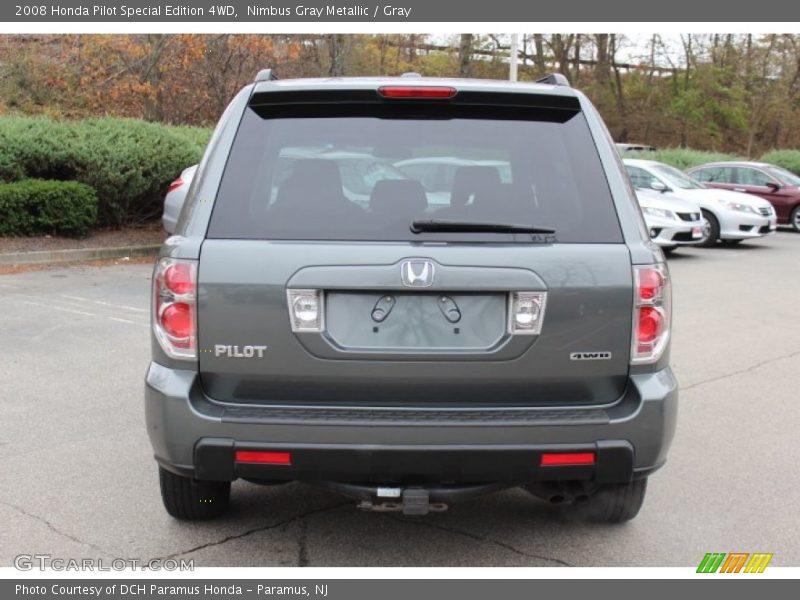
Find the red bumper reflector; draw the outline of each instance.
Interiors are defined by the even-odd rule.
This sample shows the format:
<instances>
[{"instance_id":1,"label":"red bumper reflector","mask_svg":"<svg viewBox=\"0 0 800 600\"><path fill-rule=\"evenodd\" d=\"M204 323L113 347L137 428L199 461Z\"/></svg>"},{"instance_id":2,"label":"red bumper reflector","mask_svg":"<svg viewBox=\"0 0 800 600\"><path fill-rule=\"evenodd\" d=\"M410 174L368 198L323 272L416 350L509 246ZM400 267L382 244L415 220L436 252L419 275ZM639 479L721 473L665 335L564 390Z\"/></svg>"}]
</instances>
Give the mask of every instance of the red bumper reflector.
<instances>
[{"instance_id":1,"label":"red bumper reflector","mask_svg":"<svg viewBox=\"0 0 800 600\"><path fill-rule=\"evenodd\" d=\"M383 86L378 89L379 94L386 98L452 98L457 92L456 88L441 86Z\"/></svg>"},{"instance_id":2,"label":"red bumper reflector","mask_svg":"<svg viewBox=\"0 0 800 600\"><path fill-rule=\"evenodd\" d=\"M584 453L544 453L541 457L541 466L570 466L595 465L595 452L586 452Z\"/></svg>"},{"instance_id":3,"label":"red bumper reflector","mask_svg":"<svg viewBox=\"0 0 800 600\"><path fill-rule=\"evenodd\" d=\"M287 452L261 451L235 451L235 458L236 462L245 463L251 463L277 465L291 465L291 454Z\"/></svg>"}]
</instances>

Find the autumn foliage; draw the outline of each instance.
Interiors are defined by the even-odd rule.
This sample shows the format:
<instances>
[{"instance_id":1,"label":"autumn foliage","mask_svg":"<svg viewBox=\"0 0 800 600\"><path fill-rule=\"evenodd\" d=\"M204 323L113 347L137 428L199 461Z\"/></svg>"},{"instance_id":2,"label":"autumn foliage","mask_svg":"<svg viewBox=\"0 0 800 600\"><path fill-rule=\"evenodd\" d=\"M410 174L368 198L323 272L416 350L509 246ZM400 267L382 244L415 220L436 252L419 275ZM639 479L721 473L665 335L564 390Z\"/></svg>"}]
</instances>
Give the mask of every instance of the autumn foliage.
<instances>
[{"instance_id":1,"label":"autumn foliage","mask_svg":"<svg viewBox=\"0 0 800 600\"><path fill-rule=\"evenodd\" d=\"M507 79L509 71L510 36L487 34L435 35L413 34L347 35L339 34L267 35L136 34L132 35L0 35L0 181L15 182L29 178L77 180L97 191L99 224L113 227L158 218L166 186L182 169L198 161L214 124L234 94L262 68L271 67L283 78L353 75L398 75L411 70L425 76L460 76ZM794 149L800 136L800 36L791 34L743 35L707 34L660 35L568 34L520 34L518 49L520 81L532 81L551 71L563 73L595 103L616 140L649 144L665 149L658 156L681 167L721 154L756 158L769 151L769 160L800 172L800 152Z\"/></svg>"}]
</instances>

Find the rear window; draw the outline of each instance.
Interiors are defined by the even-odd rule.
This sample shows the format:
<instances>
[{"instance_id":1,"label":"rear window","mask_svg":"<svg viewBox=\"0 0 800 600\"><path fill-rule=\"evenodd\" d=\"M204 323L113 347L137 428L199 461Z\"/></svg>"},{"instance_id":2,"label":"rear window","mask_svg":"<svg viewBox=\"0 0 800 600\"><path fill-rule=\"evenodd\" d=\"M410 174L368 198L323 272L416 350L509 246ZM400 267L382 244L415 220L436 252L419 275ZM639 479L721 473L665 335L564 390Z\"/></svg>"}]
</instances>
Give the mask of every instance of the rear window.
<instances>
[{"instance_id":1,"label":"rear window","mask_svg":"<svg viewBox=\"0 0 800 600\"><path fill-rule=\"evenodd\" d=\"M235 138L212 215L208 238L344 241L530 241L531 235L501 233L411 232L411 221L426 219L526 225L555 229L555 242L618 243L623 240L607 181L583 113L573 111L555 119L547 112L537 121L537 108L501 115L503 108L481 114L472 109L461 116L456 109L451 116L440 109L429 115L421 105L412 110L364 109L338 107L329 114L317 107L307 115L283 112L271 119L269 110L248 108Z\"/></svg>"}]
</instances>

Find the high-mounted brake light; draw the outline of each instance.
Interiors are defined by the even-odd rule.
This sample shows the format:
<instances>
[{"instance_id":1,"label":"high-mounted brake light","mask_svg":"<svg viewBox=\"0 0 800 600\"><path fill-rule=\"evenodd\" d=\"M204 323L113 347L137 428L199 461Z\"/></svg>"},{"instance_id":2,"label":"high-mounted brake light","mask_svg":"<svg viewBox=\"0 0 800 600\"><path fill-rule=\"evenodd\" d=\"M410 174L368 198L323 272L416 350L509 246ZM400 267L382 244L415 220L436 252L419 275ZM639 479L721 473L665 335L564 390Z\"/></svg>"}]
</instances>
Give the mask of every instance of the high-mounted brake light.
<instances>
[{"instance_id":1,"label":"high-mounted brake light","mask_svg":"<svg viewBox=\"0 0 800 600\"><path fill-rule=\"evenodd\" d=\"M634 275L635 288L631 359L631 363L651 363L657 361L662 355L667 345L670 333L671 317L671 291L668 272L665 265L634 266Z\"/></svg>"},{"instance_id":2,"label":"high-mounted brake light","mask_svg":"<svg viewBox=\"0 0 800 600\"><path fill-rule=\"evenodd\" d=\"M378 89L378 93L385 98L405 98L409 99L418 98L451 98L455 96L457 92L456 88L443 86L383 86Z\"/></svg>"},{"instance_id":3,"label":"high-mounted brake light","mask_svg":"<svg viewBox=\"0 0 800 600\"><path fill-rule=\"evenodd\" d=\"M168 258L162 258L156 265L153 281L153 311L152 318L154 334L165 353L172 358L190 360L197 358L196 339L196 309L197 265L196 261Z\"/></svg>"},{"instance_id":4,"label":"high-mounted brake light","mask_svg":"<svg viewBox=\"0 0 800 600\"><path fill-rule=\"evenodd\" d=\"M171 182L167 190L167 193L171 192L180 187L185 183L183 179L179 176L178 178Z\"/></svg>"}]
</instances>

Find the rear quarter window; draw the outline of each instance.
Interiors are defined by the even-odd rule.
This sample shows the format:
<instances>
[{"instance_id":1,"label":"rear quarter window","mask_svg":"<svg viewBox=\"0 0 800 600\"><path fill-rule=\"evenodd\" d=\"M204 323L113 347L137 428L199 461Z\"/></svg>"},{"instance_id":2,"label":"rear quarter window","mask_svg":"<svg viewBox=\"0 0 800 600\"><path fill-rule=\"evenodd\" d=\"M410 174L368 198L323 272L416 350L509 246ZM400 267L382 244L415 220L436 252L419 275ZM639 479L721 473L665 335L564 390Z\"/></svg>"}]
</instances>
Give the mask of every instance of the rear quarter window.
<instances>
[{"instance_id":1,"label":"rear quarter window","mask_svg":"<svg viewBox=\"0 0 800 600\"><path fill-rule=\"evenodd\" d=\"M693 178L701 182L708 183L734 183L734 176L733 169L729 167L709 167L707 168L703 168L693 171L690 173Z\"/></svg>"}]
</instances>

